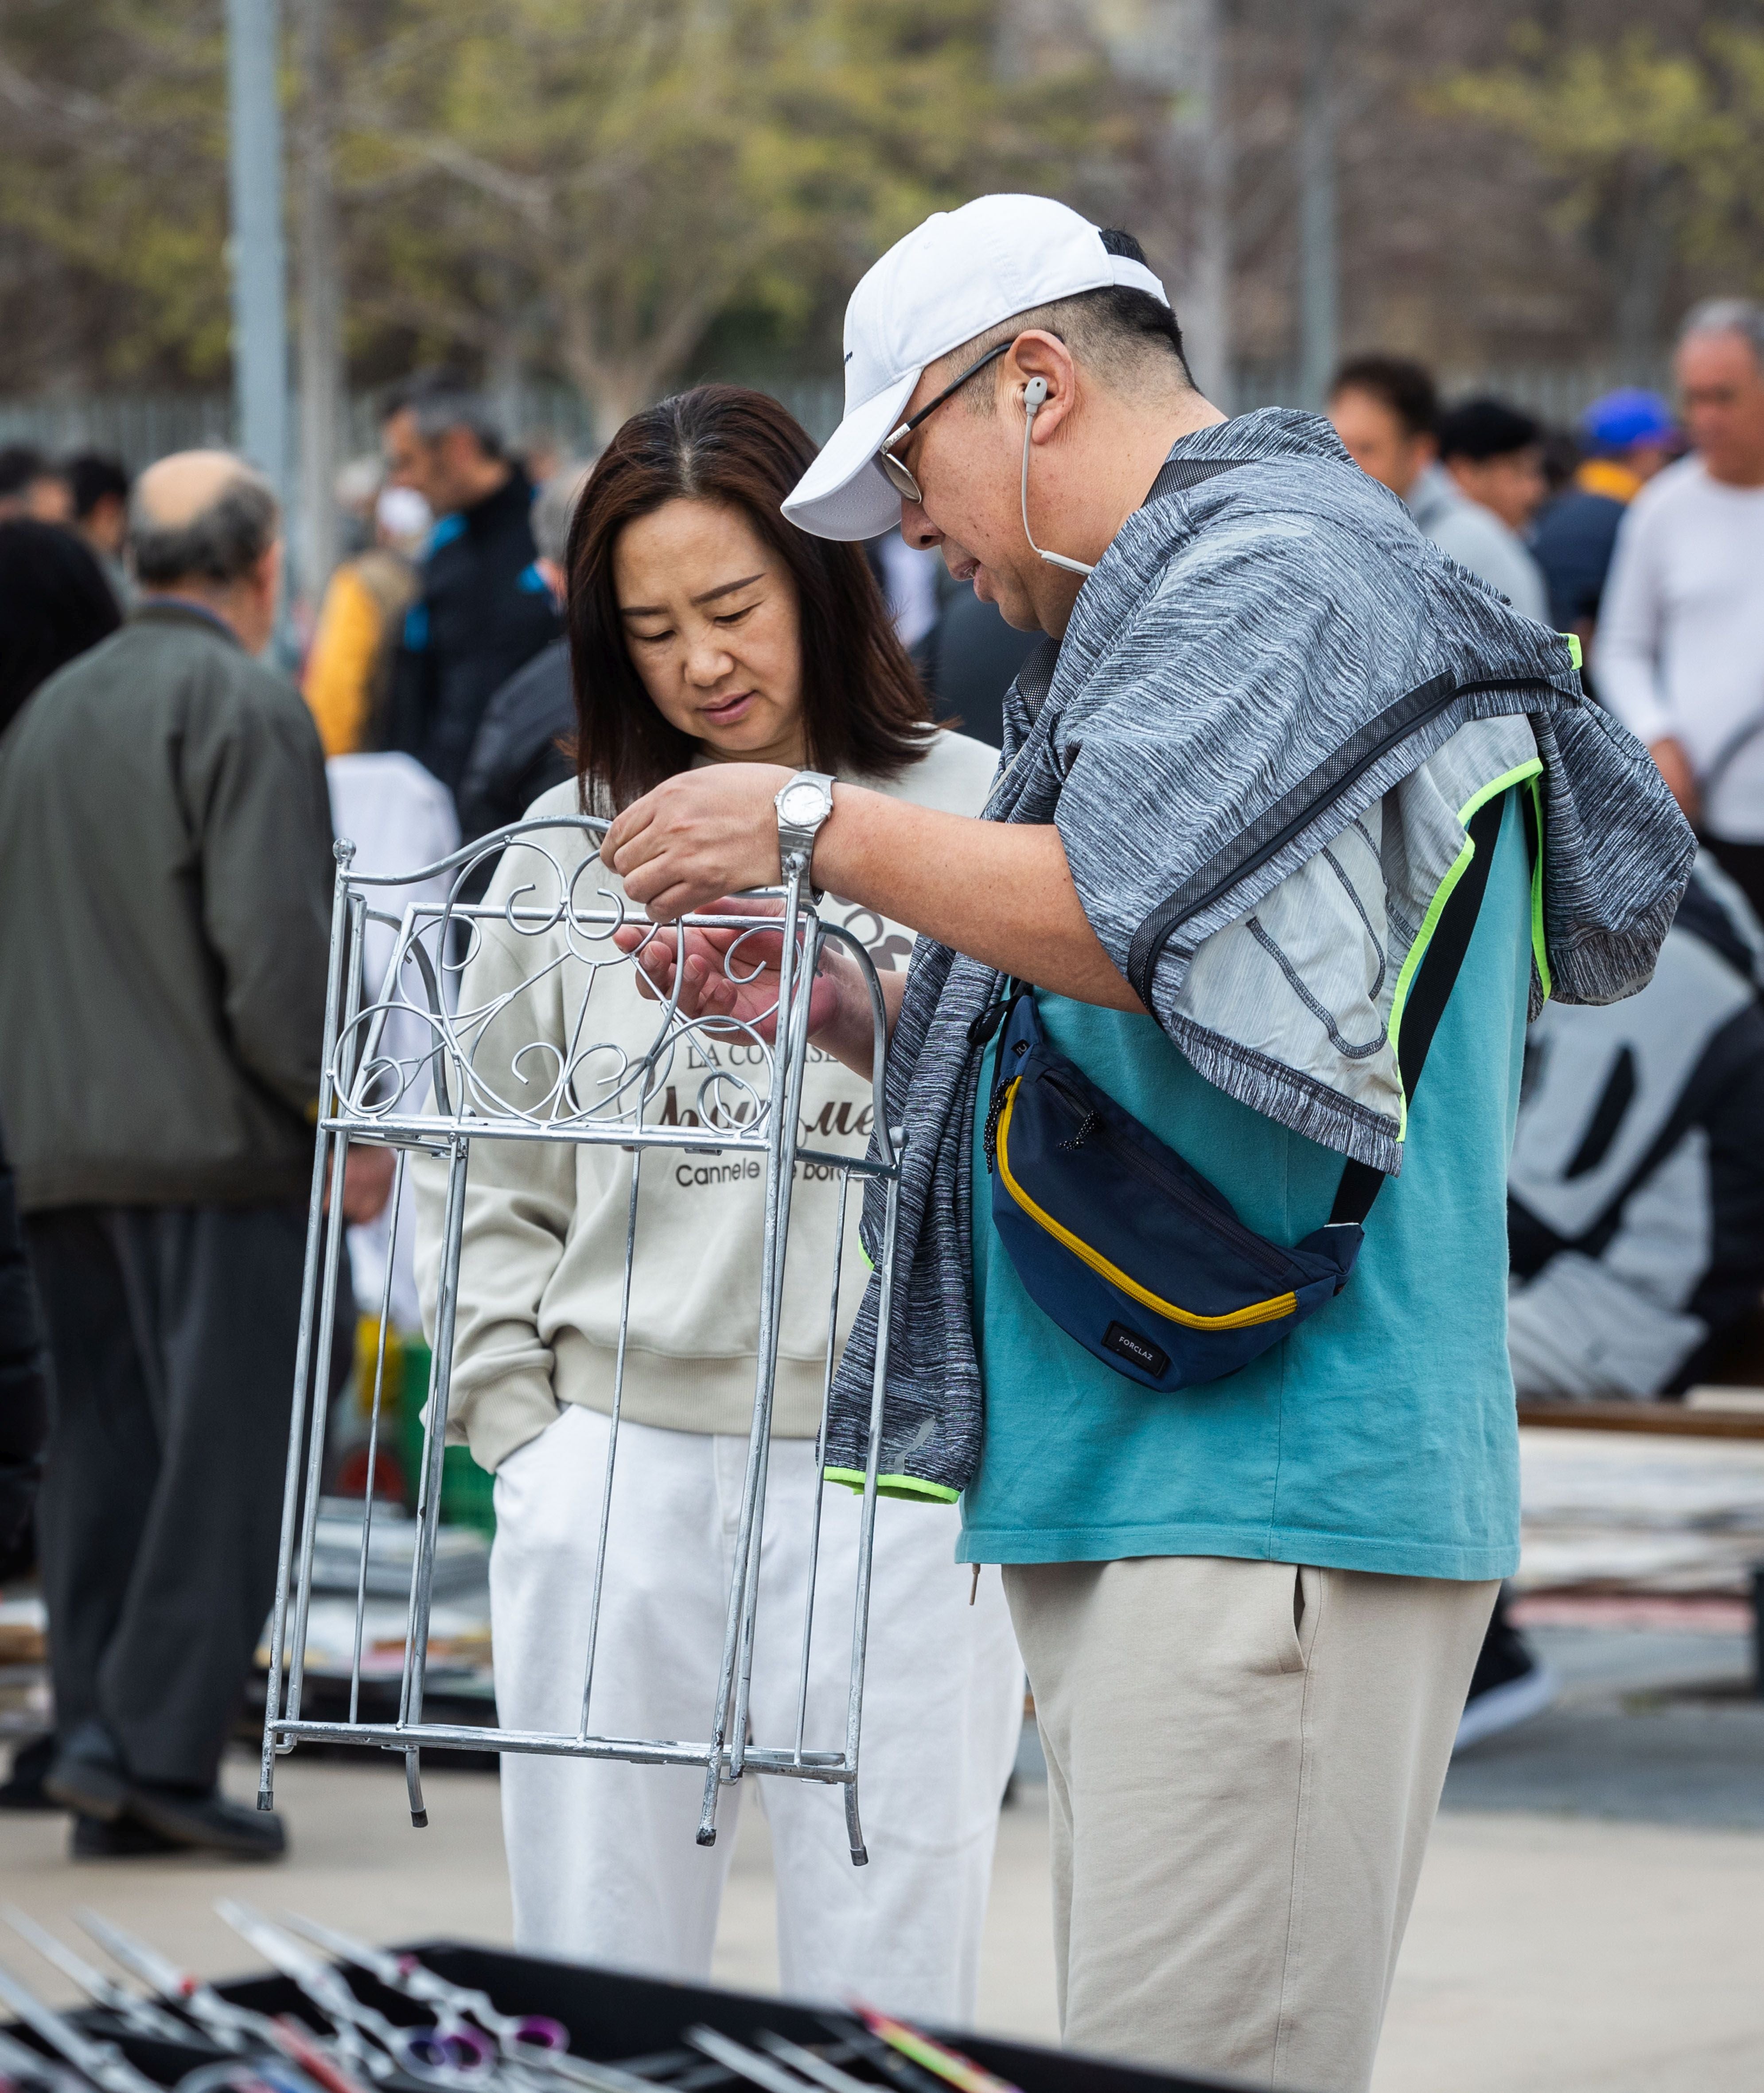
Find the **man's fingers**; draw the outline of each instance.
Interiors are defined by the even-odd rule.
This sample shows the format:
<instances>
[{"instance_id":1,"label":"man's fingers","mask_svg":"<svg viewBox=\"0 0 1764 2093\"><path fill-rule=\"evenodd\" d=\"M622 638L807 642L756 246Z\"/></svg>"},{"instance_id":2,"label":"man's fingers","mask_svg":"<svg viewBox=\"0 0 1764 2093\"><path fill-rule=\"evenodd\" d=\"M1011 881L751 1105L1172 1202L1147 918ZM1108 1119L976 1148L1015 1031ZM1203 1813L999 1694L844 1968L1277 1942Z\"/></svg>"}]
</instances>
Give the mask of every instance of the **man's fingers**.
<instances>
[{"instance_id":1,"label":"man's fingers","mask_svg":"<svg viewBox=\"0 0 1764 2093\"><path fill-rule=\"evenodd\" d=\"M617 859L619 852L652 822L654 810L648 795L619 813L613 821L603 840L600 854L602 861L609 869L618 870Z\"/></svg>"}]
</instances>

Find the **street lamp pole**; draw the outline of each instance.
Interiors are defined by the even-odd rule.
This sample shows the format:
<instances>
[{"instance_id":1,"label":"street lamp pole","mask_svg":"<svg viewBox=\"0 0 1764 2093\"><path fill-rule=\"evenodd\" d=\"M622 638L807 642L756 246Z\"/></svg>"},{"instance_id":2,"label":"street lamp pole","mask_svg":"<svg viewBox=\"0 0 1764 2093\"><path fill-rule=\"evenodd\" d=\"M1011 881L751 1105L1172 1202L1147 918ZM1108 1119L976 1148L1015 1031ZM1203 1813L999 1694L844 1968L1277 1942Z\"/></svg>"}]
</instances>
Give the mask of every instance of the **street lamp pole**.
<instances>
[{"instance_id":1,"label":"street lamp pole","mask_svg":"<svg viewBox=\"0 0 1764 2093\"><path fill-rule=\"evenodd\" d=\"M236 427L240 445L247 458L269 477L286 506L288 471L288 358L276 0L227 0L232 342Z\"/></svg>"},{"instance_id":2,"label":"street lamp pole","mask_svg":"<svg viewBox=\"0 0 1764 2093\"><path fill-rule=\"evenodd\" d=\"M1334 66L1337 0L1310 0L1306 11L1306 50L1299 145L1300 350L1302 404L1311 410L1321 410L1338 353L1339 272L1336 150L1336 83Z\"/></svg>"}]
</instances>

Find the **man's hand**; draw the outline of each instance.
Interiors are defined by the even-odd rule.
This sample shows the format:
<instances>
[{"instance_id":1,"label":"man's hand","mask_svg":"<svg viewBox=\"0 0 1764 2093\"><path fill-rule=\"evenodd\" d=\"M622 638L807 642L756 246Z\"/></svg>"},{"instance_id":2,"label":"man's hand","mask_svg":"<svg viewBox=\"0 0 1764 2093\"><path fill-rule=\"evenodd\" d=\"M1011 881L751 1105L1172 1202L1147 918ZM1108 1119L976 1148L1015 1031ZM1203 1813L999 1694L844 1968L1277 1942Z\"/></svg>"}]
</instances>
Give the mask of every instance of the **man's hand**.
<instances>
[{"instance_id":1,"label":"man's hand","mask_svg":"<svg viewBox=\"0 0 1764 2093\"><path fill-rule=\"evenodd\" d=\"M775 796L794 773L781 765L718 761L670 778L617 817L603 842L601 860L620 876L627 895L657 921L670 921L740 890L778 883L781 872Z\"/></svg>"},{"instance_id":2,"label":"man's hand","mask_svg":"<svg viewBox=\"0 0 1764 2093\"><path fill-rule=\"evenodd\" d=\"M1694 826L1700 821L1701 806L1701 795L1689 758L1682 743L1675 737L1665 737L1650 744L1649 752L1666 786L1688 820Z\"/></svg>"},{"instance_id":3,"label":"man's hand","mask_svg":"<svg viewBox=\"0 0 1764 2093\"><path fill-rule=\"evenodd\" d=\"M833 812L817 834L813 866L818 885L849 902L945 943L985 964L1077 1000L1134 1012L1143 1008L1086 918L1056 826L1013 825L951 814L843 782L835 786ZM620 815L605 836L601 857L623 879L626 895L661 922L703 910L734 891L777 882L780 866L774 796L791 774L781 766L720 762L671 778ZM839 1046L817 1031L817 1042L853 1066L869 1067L868 1016L860 1062L856 1037L840 1029ZM704 961L704 977L689 972L695 994L712 994L713 955L688 942L684 959ZM899 989L885 988L891 1015L899 1006Z\"/></svg>"}]
</instances>

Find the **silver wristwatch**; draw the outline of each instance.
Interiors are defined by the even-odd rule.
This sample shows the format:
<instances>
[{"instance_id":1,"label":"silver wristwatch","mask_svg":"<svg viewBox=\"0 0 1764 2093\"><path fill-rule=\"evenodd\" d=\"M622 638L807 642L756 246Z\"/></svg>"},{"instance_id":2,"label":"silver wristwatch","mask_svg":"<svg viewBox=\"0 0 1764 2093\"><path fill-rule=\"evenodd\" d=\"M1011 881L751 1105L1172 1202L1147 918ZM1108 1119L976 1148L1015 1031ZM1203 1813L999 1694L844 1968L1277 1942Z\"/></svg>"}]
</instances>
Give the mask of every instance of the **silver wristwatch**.
<instances>
[{"instance_id":1,"label":"silver wristwatch","mask_svg":"<svg viewBox=\"0 0 1764 2093\"><path fill-rule=\"evenodd\" d=\"M800 856L803 871L813 884L813 852L817 832L833 811L833 777L807 769L797 772L775 795L779 833L781 867L787 878L791 854Z\"/></svg>"}]
</instances>

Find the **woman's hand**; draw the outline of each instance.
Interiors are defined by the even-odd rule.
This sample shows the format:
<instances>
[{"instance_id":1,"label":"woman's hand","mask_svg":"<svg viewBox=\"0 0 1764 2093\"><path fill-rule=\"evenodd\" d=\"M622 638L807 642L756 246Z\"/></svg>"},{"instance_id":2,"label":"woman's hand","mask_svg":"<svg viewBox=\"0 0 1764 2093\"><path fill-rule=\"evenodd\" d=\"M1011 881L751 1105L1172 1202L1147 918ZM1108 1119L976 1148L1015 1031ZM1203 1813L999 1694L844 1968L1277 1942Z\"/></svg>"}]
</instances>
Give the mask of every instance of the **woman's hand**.
<instances>
[{"instance_id":1,"label":"woman's hand","mask_svg":"<svg viewBox=\"0 0 1764 2093\"><path fill-rule=\"evenodd\" d=\"M783 940L782 932L702 927L644 929L632 924L613 933L619 949L633 955L639 990L653 1000L665 1000L678 990L678 1008L688 1019L722 1020L748 1029L768 1044L775 1042ZM849 956L830 945L824 949L809 999L809 1034L814 1043L863 1076L872 1072L874 1039L873 1013L865 978ZM695 912L745 915L780 912L775 905L722 899ZM884 998L891 1026L899 990L888 995L893 976L884 977Z\"/></svg>"},{"instance_id":2,"label":"woman's hand","mask_svg":"<svg viewBox=\"0 0 1764 2093\"><path fill-rule=\"evenodd\" d=\"M795 773L779 765L720 761L674 775L629 807L613 821L603 842L601 860L621 877L626 895L657 921L670 921L743 889L778 884L781 873L775 795Z\"/></svg>"}]
</instances>

